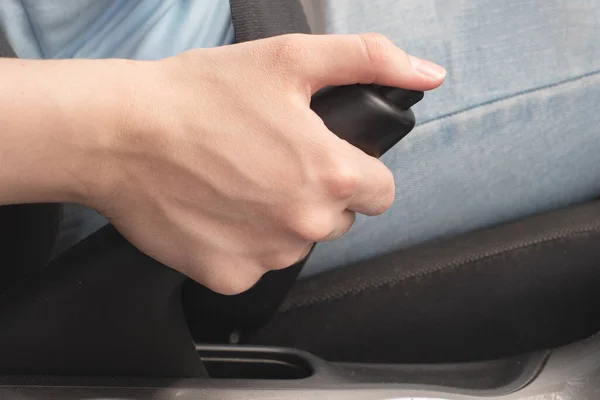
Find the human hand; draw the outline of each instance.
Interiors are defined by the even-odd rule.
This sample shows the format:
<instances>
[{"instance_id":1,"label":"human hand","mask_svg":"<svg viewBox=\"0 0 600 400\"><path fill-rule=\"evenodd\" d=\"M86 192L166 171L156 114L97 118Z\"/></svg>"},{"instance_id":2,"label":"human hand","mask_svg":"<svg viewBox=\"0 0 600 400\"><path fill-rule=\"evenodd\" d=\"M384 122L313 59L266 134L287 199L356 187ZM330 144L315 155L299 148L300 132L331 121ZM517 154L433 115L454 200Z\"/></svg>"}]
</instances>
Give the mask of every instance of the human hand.
<instances>
[{"instance_id":1,"label":"human hand","mask_svg":"<svg viewBox=\"0 0 600 400\"><path fill-rule=\"evenodd\" d=\"M248 289L267 271L290 266L304 257L313 243L337 239L351 228L356 212L368 215L382 214L392 203L395 191L392 173L379 161L332 134L309 107L311 95L323 87L360 83L373 83L416 90L431 90L443 82L446 71L425 61L408 56L384 37L376 34L361 35L289 35L217 48L192 50L164 60L136 63L130 82L130 96L123 97L126 119L107 152L103 170L86 203L105 215L127 239L146 254L220 293L235 294Z\"/></svg>"}]
</instances>

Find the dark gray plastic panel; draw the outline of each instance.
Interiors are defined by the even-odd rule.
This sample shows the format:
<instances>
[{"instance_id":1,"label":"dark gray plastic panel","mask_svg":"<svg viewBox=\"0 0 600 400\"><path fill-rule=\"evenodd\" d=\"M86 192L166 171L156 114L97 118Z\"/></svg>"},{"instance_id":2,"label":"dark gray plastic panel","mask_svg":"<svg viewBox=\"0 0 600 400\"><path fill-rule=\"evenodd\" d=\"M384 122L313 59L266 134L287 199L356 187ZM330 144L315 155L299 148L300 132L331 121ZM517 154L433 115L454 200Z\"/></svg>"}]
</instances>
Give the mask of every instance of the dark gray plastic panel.
<instances>
[{"instance_id":1,"label":"dark gray plastic panel","mask_svg":"<svg viewBox=\"0 0 600 400\"><path fill-rule=\"evenodd\" d=\"M424 365L420 366L343 364L331 364L303 352L287 349L245 346L197 346L198 350L206 365L211 378L175 380L137 379L74 378L7 376L0 378L0 398L36 397L63 399L79 398L100 399L135 399L140 398L157 399L214 398L224 399L251 398L260 394L261 398L294 398L298 395L318 396L319 391L323 394L353 398L351 394L369 395L378 393L403 391L409 388L427 387L456 394L460 393L483 396L511 393L523 387L535 377L545 360L545 354L540 354L491 362L455 365Z\"/></svg>"},{"instance_id":2,"label":"dark gray plastic panel","mask_svg":"<svg viewBox=\"0 0 600 400\"><path fill-rule=\"evenodd\" d=\"M352 400L356 399L434 400L498 399L509 400L598 400L600 391L600 335L578 343L555 350L547 358L542 354L490 363L450 366L384 366L340 364L329 364L308 354L283 349L261 348L198 347L203 356L239 359L243 357L252 357L251 353L294 364L298 359L314 372L306 379L267 379L263 380L217 379L157 380L36 377L0 377L0 399L53 399L58 400L87 399L91 400L110 399L132 400L136 399L169 400L205 399L210 400L239 400L277 399L288 400L311 399ZM496 375L493 380L480 379L487 374Z\"/></svg>"}]
</instances>

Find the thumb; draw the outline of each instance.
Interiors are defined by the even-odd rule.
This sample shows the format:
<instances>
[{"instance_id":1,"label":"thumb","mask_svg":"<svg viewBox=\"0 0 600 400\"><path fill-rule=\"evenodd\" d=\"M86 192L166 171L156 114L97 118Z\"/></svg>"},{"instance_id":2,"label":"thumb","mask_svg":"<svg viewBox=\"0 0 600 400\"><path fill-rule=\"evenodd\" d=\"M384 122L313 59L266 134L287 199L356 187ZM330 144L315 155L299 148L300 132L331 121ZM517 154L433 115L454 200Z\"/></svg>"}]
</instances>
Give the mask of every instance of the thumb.
<instances>
[{"instance_id":1,"label":"thumb","mask_svg":"<svg viewBox=\"0 0 600 400\"><path fill-rule=\"evenodd\" d=\"M304 53L301 68L312 89L313 93L324 87L354 84L376 84L422 91L434 89L442 84L447 73L444 68L432 62L409 55L400 49L384 36L376 33L358 35L304 35L300 40L305 40L308 51Z\"/></svg>"}]
</instances>

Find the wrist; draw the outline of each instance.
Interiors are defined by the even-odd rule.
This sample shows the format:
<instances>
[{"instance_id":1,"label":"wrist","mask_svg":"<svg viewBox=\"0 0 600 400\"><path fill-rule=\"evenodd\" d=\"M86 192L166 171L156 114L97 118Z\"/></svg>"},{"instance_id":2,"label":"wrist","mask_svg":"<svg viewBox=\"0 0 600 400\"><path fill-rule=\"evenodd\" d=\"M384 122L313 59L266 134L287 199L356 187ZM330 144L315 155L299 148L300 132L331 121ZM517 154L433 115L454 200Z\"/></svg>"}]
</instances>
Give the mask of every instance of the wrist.
<instances>
[{"instance_id":1,"label":"wrist","mask_svg":"<svg viewBox=\"0 0 600 400\"><path fill-rule=\"evenodd\" d=\"M85 138L83 155L79 169L82 173L83 178L75 195L81 203L102 212L107 211L111 204L115 193L122 193L125 185L129 184L131 161L139 157L146 157L149 146L161 145L165 119L164 98L167 94L165 88L157 89L157 85L164 80L158 75L160 61L111 60L111 68L106 69L108 84L102 89L105 99L97 99L94 108L97 112L92 119L82 121L93 134Z\"/></svg>"},{"instance_id":2,"label":"wrist","mask_svg":"<svg viewBox=\"0 0 600 400\"><path fill-rule=\"evenodd\" d=\"M64 181L58 184L56 195L61 197L61 201L75 202L97 209L108 199L124 173L119 163L119 142L130 128L132 104L136 94L135 82L138 63L134 61L115 59L86 61L79 59L73 69L72 92L62 94L57 102L63 111L61 115L64 119L57 124L65 128L62 132L62 149L55 151L59 154L65 152L67 157L63 166L65 172ZM54 93L59 88L51 88Z\"/></svg>"},{"instance_id":3,"label":"wrist","mask_svg":"<svg viewBox=\"0 0 600 400\"><path fill-rule=\"evenodd\" d=\"M122 165L123 151L122 142L139 123L135 105L141 90L139 86L142 61L116 60L100 60L89 73L89 79L93 80L89 88L81 93L81 99L70 102L70 110L67 114L75 117L73 125L77 129L72 129L68 132L69 138L68 142L73 146L73 153L79 156L69 165L72 170L68 196L77 202L99 210L107 202L125 179L125 171Z\"/></svg>"},{"instance_id":4,"label":"wrist","mask_svg":"<svg viewBox=\"0 0 600 400\"><path fill-rule=\"evenodd\" d=\"M3 73L0 78L4 90L0 94L0 122L3 144L0 150L2 165L0 172L0 204L51 202L74 202L94 206L109 187L114 166L111 159L113 145L127 123L127 110L131 95L131 77L136 66L135 62L120 60L65 60L49 61L1 59Z\"/></svg>"}]
</instances>

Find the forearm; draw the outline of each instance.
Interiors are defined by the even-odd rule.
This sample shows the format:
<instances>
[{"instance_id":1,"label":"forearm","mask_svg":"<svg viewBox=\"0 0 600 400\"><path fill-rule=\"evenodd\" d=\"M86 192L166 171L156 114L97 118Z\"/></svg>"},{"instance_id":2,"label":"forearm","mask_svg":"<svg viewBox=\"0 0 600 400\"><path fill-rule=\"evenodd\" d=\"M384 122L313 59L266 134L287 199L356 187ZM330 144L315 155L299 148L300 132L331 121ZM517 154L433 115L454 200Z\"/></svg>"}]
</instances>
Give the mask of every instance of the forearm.
<instances>
[{"instance_id":1,"label":"forearm","mask_svg":"<svg viewBox=\"0 0 600 400\"><path fill-rule=\"evenodd\" d=\"M17 203L82 201L89 193L96 181L101 182L105 167L103 154L111 144L123 124L129 87L126 71L136 67L135 63L123 60L68 60L46 61L10 59L0 59L0 157L0 204L13 204Z\"/></svg>"}]
</instances>

